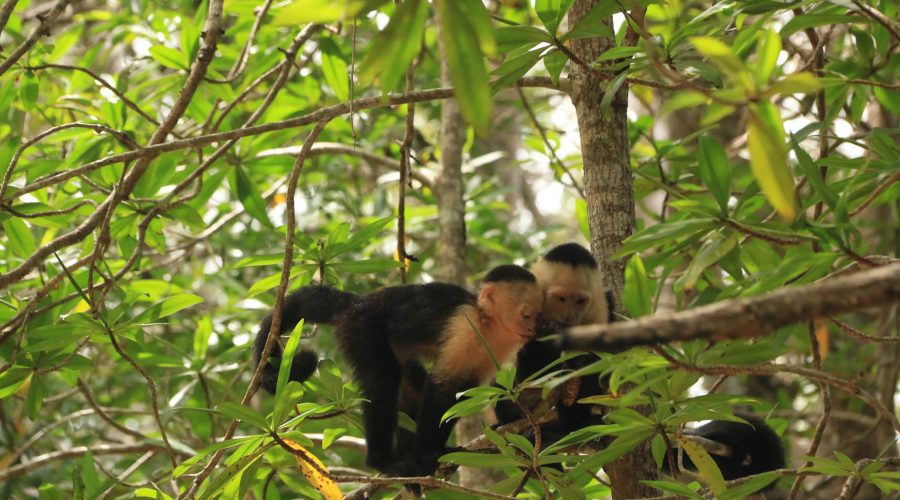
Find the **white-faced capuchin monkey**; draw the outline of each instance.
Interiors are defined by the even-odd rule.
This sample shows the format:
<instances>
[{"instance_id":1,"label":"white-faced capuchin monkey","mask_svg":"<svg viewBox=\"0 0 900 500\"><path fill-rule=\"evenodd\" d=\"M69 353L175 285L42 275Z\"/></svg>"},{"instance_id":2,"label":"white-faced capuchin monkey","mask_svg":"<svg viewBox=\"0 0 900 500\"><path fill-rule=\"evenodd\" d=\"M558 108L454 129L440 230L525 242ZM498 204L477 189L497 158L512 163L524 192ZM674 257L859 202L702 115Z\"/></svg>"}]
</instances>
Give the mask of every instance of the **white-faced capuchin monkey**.
<instances>
[{"instance_id":1,"label":"white-faced capuchin monkey","mask_svg":"<svg viewBox=\"0 0 900 500\"><path fill-rule=\"evenodd\" d=\"M290 294L283 307L281 331L290 331L300 321L334 324L340 348L352 368L364 398L363 412L367 449L366 464L386 474L399 475L431 474L436 467L452 428L452 422L440 423L440 418L455 401L458 392L489 382L497 371L485 343L499 362L511 361L523 344L535 336L537 318L543 306L543 296L533 274L521 266L505 265L489 270L477 296L459 286L443 283L392 286L364 295L342 292L326 286L303 287ZM419 387L419 405L413 416L418 426L412 451L400 457L394 446L400 385L411 385ZM306 350L295 359L291 379L302 381L314 371L315 355ZM264 387L272 393L281 355L280 347L264 367ZM253 348L257 365L271 324L271 315L263 320ZM424 369L423 361L433 362L430 372Z\"/></svg>"},{"instance_id":2,"label":"white-faced capuchin monkey","mask_svg":"<svg viewBox=\"0 0 900 500\"><path fill-rule=\"evenodd\" d=\"M566 243L553 248L531 268L544 294L545 300L536 338L521 349L517 357L517 378L522 381L559 358L562 353L551 343L539 341L541 337L558 332L560 327L612 322L614 306L612 294L605 289L598 263L587 249L575 243ZM780 439L761 419L741 414L751 425L722 421L714 421L685 432L729 445L733 453L730 457L711 455L727 479L733 479L784 467L785 459ZM572 398L562 398L557 404L558 422L551 422L541 426L542 437L551 442L583 427L602 423L602 417L591 413L591 405L573 403ZM576 400L605 393L607 389L597 374L579 378ZM497 405L496 410L500 423L506 423L523 418L522 413L514 403L504 401ZM596 360L594 356L586 355L573 358L557 368L576 370ZM688 459L685 466L693 466Z\"/></svg>"}]
</instances>

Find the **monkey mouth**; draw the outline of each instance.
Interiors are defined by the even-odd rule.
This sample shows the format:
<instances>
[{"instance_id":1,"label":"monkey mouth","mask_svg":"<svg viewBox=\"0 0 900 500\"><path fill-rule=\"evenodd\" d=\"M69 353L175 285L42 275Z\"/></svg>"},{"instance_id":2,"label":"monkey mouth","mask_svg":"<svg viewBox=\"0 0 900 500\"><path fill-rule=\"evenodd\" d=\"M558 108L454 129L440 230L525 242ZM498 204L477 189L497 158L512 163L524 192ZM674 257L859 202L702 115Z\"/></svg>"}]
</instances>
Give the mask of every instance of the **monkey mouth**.
<instances>
[{"instance_id":1,"label":"monkey mouth","mask_svg":"<svg viewBox=\"0 0 900 500\"><path fill-rule=\"evenodd\" d=\"M520 331L519 336L523 342L528 342L535 338L535 333L531 332L532 333L526 332L521 332Z\"/></svg>"}]
</instances>

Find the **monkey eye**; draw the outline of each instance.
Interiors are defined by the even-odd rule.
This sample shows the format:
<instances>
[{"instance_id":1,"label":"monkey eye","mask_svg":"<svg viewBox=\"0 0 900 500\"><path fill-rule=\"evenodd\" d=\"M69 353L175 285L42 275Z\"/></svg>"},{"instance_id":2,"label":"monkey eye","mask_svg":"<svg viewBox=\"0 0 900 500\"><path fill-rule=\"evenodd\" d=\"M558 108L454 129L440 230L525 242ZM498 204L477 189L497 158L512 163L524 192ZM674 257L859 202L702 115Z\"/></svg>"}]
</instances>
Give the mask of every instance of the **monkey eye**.
<instances>
[{"instance_id":1,"label":"monkey eye","mask_svg":"<svg viewBox=\"0 0 900 500\"><path fill-rule=\"evenodd\" d=\"M557 298L559 302L563 303L566 302L566 298L563 296L558 296Z\"/></svg>"},{"instance_id":2,"label":"monkey eye","mask_svg":"<svg viewBox=\"0 0 900 500\"><path fill-rule=\"evenodd\" d=\"M580 306L586 304L587 300L583 298L580 298L576 300L576 304Z\"/></svg>"}]
</instances>

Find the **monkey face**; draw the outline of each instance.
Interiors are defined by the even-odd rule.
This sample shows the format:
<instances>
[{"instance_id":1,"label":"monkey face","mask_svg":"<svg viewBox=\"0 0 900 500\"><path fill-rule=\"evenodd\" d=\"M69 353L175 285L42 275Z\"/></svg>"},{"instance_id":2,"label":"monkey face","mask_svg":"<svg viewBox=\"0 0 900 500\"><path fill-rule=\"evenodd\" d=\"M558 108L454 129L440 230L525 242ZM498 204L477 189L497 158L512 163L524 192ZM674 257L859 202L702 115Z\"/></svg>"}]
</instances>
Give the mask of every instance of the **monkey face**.
<instances>
[{"instance_id":1,"label":"monkey face","mask_svg":"<svg viewBox=\"0 0 900 500\"><path fill-rule=\"evenodd\" d=\"M567 287L555 286L547 289L543 312L544 320L550 322L554 322L564 326L574 326L584 324L587 312L591 310L592 295L582 289L572 289Z\"/></svg>"},{"instance_id":2,"label":"monkey face","mask_svg":"<svg viewBox=\"0 0 900 500\"><path fill-rule=\"evenodd\" d=\"M480 301L485 308L485 312L501 325L502 329L516 336L522 342L526 342L535 336L537 319L543 308L543 295L538 285L521 283L507 284L491 284L482 289Z\"/></svg>"}]
</instances>

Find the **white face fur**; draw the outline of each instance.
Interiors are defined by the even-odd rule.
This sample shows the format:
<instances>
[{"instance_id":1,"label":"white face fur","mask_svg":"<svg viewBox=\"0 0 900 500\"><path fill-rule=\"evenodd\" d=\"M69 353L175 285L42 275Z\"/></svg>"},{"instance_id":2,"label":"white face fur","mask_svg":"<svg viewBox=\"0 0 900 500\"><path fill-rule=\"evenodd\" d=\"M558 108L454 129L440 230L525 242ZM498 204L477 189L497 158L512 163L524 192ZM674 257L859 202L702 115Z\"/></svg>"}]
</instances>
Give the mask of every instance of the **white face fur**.
<instances>
[{"instance_id":1,"label":"white face fur","mask_svg":"<svg viewBox=\"0 0 900 500\"><path fill-rule=\"evenodd\" d=\"M576 267L566 264L541 260L533 266L532 271L544 293L543 320L550 322L554 322L567 326L573 326L608 322L608 309L602 275L599 269L591 269L587 267Z\"/></svg>"}]
</instances>

